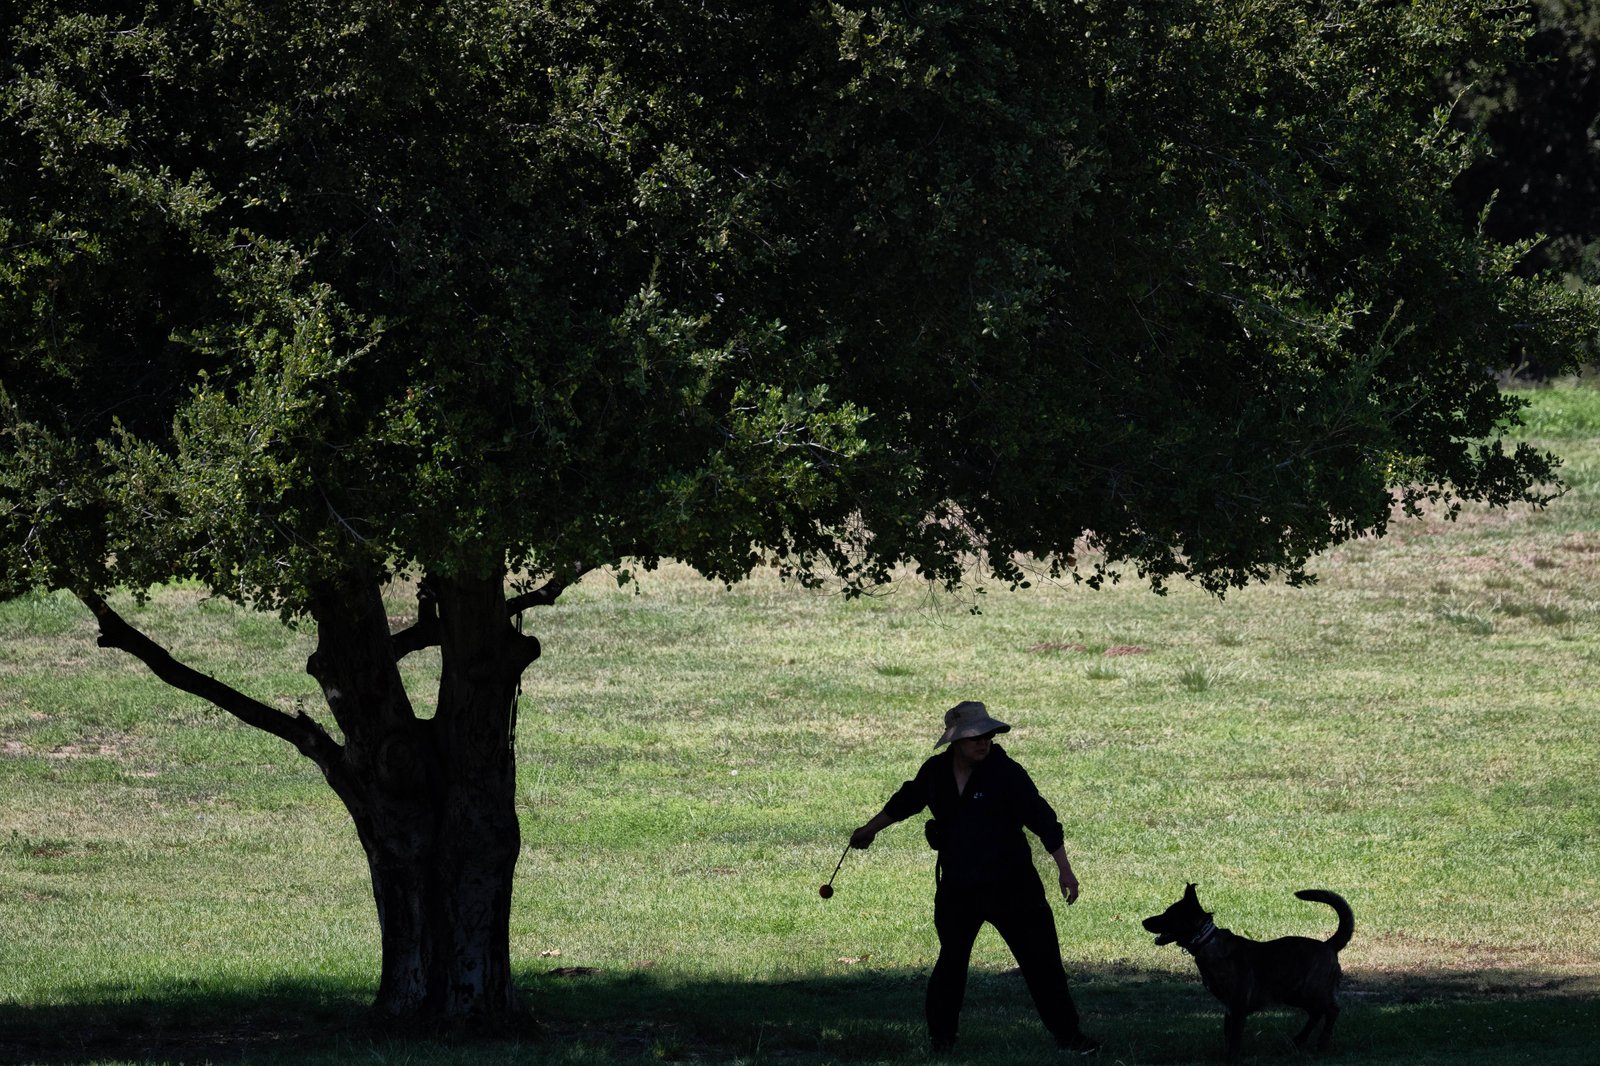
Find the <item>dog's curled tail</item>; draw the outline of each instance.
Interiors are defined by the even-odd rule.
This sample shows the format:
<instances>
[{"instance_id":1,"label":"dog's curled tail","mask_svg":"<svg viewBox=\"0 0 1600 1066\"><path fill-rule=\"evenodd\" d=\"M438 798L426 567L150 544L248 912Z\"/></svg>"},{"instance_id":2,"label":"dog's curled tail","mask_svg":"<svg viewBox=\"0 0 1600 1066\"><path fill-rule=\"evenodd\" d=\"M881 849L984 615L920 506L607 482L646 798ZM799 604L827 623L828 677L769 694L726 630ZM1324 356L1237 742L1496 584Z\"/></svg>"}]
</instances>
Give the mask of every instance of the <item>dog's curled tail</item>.
<instances>
[{"instance_id":1,"label":"dog's curled tail","mask_svg":"<svg viewBox=\"0 0 1600 1066\"><path fill-rule=\"evenodd\" d=\"M1334 933L1325 943L1335 952L1343 949L1351 940L1354 927L1353 911L1345 900L1334 892L1318 889L1306 889L1295 893L1298 898L1309 901L1322 903L1334 909L1338 917L1338 926Z\"/></svg>"}]
</instances>

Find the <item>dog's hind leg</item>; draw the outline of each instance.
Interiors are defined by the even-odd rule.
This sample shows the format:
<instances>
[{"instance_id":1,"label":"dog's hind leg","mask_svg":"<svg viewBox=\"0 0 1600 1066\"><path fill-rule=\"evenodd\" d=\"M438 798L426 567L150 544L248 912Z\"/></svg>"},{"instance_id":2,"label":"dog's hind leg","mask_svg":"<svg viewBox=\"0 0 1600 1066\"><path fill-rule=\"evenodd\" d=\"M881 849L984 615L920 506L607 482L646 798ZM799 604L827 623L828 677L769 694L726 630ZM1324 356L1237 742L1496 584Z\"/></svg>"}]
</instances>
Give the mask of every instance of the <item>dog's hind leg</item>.
<instances>
[{"instance_id":1,"label":"dog's hind leg","mask_svg":"<svg viewBox=\"0 0 1600 1066\"><path fill-rule=\"evenodd\" d=\"M1319 1050L1324 1050L1328 1047L1331 1037L1331 1032L1339 1014L1340 1009L1336 1002L1328 1005L1324 1011L1322 1028L1317 1045Z\"/></svg>"},{"instance_id":2,"label":"dog's hind leg","mask_svg":"<svg viewBox=\"0 0 1600 1066\"><path fill-rule=\"evenodd\" d=\"M1304 1047L1316 1025L1326 1017L1325 1011L1308 1009L1308 1018L1304 1025L1293 1038L1294 1044L1298 1047Z\"/></svg>"}]
</instances>

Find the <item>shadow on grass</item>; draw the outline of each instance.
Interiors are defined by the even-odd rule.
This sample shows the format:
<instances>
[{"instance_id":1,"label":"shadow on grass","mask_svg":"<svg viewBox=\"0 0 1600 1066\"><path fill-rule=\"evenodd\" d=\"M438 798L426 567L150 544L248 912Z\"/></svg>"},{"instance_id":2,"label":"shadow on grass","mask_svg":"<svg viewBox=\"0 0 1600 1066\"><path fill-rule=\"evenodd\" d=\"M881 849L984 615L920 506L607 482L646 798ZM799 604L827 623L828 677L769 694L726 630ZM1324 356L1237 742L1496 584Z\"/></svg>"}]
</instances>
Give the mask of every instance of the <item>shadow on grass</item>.
<instances>
[{"instance_id":1,"label":"shadow on grass","mask_svg":"<svg viewBox=\"0 0 1600 1066\"><path fill-rule=\"evenodd\" d=\"M593 1064L681 1061L742 1063L921 1062L928 1058L920 1017L925 973L871 968L777 981L722 979L649 970L569 974L529 968L518 981L540 1023L540 1032L515 1037L406 1039L372 1024L365 1008L370 988L308 980L257 987L157 987L131 997L125 990L79 989L76 1003L47 1006L0 1004L0 1063L322 1063L493 1064L537 1062ZM1342 1016L1328 1060L1346 1063L1469 1064L1522 1061L1562 1064L1590 1063L1600 1040L1600 979L1498 971L1493 973L1347 974ZM1192 974L1118 968L1076 971L1073 986L1088 1030L1106 1044L1101 1062L1171 1064L1219 1060L1221 1011ZM973 971L956 1060L975 1064L1060 1061L1034 1015L1021 979L1014 973ZM1273 1012L1252 1016L1245 1041L1252 1061L1305 1061L1288 1041L1299 1017Z\"/></svg>"}]
</instances>

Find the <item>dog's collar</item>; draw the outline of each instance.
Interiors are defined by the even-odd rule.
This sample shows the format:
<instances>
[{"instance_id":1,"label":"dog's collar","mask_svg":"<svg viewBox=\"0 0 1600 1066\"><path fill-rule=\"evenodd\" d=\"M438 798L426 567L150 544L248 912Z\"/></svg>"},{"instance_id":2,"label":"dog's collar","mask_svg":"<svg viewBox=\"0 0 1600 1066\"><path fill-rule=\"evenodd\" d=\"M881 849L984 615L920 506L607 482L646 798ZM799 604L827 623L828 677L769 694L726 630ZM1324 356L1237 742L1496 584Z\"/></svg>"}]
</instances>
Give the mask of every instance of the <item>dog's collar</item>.
<instances>
[{"instance_id":1,"label":"dog's collar","mask_svg":"<svg viewBox=\"0 0 1600 1066\"><path fill-rule=\"evenodd\" d=\"M1194 953L1215 936L1218 930L1213 921L1208 920L1205 926L1190 940L1182 945L1185 950Z\"/></svg>"}]
</instances>

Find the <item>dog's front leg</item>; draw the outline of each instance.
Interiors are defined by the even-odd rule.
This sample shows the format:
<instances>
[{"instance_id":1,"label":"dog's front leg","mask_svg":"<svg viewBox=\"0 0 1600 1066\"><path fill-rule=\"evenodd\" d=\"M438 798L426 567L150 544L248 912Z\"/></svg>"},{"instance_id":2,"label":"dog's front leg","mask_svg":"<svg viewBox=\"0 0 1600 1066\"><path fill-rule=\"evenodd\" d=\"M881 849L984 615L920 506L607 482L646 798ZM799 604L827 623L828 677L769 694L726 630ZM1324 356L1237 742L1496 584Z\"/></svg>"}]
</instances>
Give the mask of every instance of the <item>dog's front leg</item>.
<instances>
[{"instance_id":1,"label":"dog's front leg","mask_svg":"<svg viewBox=\"0 0 1600 1066\"><path fill-rule=\"evenodd\" d=\"M1224 1025L1225 1051L1225 1060L1230 1063L1239 1061L1242 1054L1242 1043L1246 1014L1242 1011L1236 1011L1231 1009L1225 1014Z\"/></svg>"}]
</instances>

